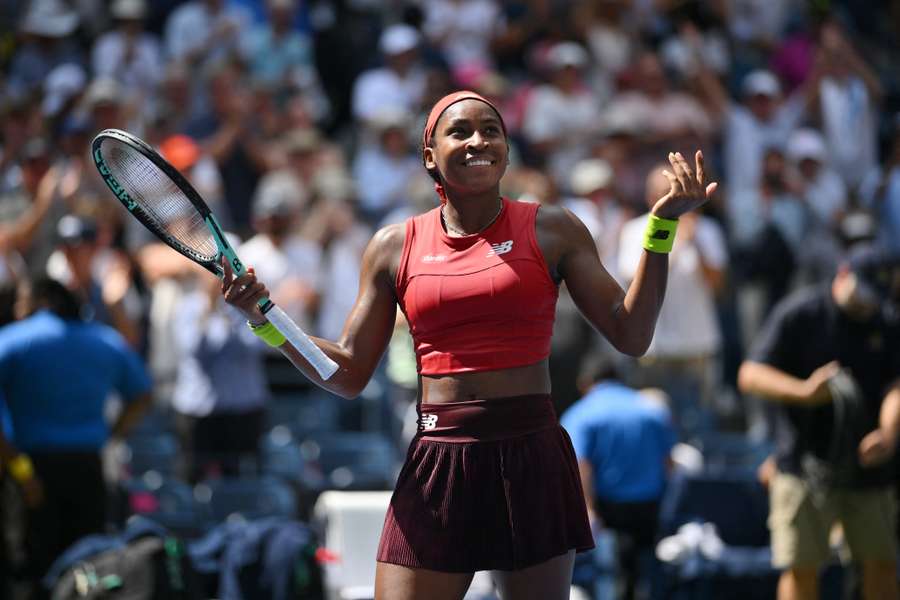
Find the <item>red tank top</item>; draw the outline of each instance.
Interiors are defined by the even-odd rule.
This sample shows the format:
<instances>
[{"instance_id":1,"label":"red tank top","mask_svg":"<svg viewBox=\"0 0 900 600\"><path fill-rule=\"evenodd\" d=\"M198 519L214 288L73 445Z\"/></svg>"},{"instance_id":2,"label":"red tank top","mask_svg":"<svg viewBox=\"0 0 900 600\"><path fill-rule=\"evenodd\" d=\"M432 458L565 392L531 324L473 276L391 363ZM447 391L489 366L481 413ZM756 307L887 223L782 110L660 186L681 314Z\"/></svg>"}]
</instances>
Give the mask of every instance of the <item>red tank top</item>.
<instances>
[{"instance_id":1,"label":"red tank top","mask_svg":"<svg viewBox=\"0 0 900 600\"><path fill-rule=\"evenodd\" d=\"M431 375L496 370L523 366L539 362L549 355L558 289L551 277L536 239L534 223L539 205L503 199L500 214L493 224L480 233L460 238L448 237L441 224L440 207L407 220L405 241L396 280L400 308L406 315L414 342L419 374Z\"/></svg>"}]
</instances>

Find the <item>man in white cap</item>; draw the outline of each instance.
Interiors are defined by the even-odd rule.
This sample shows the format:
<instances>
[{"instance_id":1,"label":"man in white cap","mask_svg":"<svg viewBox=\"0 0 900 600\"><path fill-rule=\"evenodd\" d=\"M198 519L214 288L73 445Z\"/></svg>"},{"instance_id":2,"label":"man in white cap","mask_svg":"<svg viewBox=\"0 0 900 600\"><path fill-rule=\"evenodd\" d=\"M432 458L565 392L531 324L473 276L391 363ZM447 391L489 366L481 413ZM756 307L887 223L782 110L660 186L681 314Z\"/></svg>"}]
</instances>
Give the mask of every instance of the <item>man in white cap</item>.
<instances>
[{"instance_id":1,"label":"man in white cap","mask_svg":"<svg viewBox=\"0 0 900 600\"><path fill-rule=\"evenodd\" d=\"M19 23L19 30L25 40L13 56L8 69L7 83L8 89L23 92L31 92L41 85L47 75L56 67L69 62L83 64L83 57L79 47L72 38L79 24L79 15L61 0L34 0L25 4L26 8Z\"/></svg>"},{"instance_id":2,"label":"man in white cap","mask_svg":"<svg viewBox=\"0 0 900 600\"><path fill-rule=\"evenodd\" d=\"M598 131L601 121L598 99L584 83L584 70L588 67L589 55L583 47L573 42L562 42L555 45L546 53L546 65L550 76L549 83L537 87L532 93L526 109L523 124L523 132L534 154L545 162L557 185L564 189L568 189L571 170L580 159L587 157L592 139Z\"/></svg>"},{"instance_id":3,"label":"man in white cap","mask_svg":"<svg viewBox=\"0 0 900 600\"><path fill-rule=\"evenodd\" d=\"M810 98L808 88L802 87L787 99L783 98L780 83L774 74L766 70L756 70L745 76L741 84L742 99L740 103L733 101L716 75L705 65L701 65L697 77L709 107L723 122L725 180L730 193L757 186L761 176L764 151L770 147L784 147L788 137L801 121Z\"/></svg>"},{"instance_id":4,"label":"man in white cap","mask_svg":"<svg viewBox=\"0 0 900 600\"><path fill-rule=\"evenodd\" d=\"M795 183L798 187L798 194L813 212L819 223L827 228L835 228L847 207L847 192L845 184L840 177L828 164L825 139L816 129L804 128L795 131L788 140L786 155L794 169Z\"/></svg>"},{"instance_id":5,"label":"man in white cap","mask_svg":"<svg viewBox=\"0 0 900 600\"><path fill-rule=\"evenodd\" d=\"M365 71L358 78L354 84L352 102L352 111L355 118L362 122L366 122L384 109L398 109L410 112L417 112L425 91L425 74L418 66L418 49L421 37L417 29L405 24L396 24L388 27L382 32L379 42L379 49L384 58L384 66Z\"/></svg>"},{"instance_id":6,"label":"man in white cap","mask_svg":"<svg viewBox=\"0 0 900 600\"><path fill-rule=\"evenodd\" d=\"M163 77L164 66L160 44L156 36L144 30L144 23L147 16L146 0L115 0L110 7L110 12L116 24L115 28L97 38L92 50L92 65L96 76L108 77L118 80L135 98L154 92Z\"/></svg>"}]
</instances>

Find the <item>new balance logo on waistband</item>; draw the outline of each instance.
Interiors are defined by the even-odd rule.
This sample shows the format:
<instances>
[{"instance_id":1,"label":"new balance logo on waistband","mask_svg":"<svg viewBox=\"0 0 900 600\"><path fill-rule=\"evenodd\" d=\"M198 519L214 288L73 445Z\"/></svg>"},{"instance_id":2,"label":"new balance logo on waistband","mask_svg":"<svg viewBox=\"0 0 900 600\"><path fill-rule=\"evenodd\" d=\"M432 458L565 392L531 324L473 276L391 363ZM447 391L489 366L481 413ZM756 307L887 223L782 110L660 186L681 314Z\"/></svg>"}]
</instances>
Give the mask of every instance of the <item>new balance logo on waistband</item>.
<instances>
[{"instance_id":1,"label":"new balance logo on waistband","mask_svg":"<svg viewBox=\"0 0 900 600\"><path fill-rule=\"evenodd\" d=\"M420 430L432 430L436 428L438 417L436 414L422 414L419 420L419 424Z\"/></svg>"},{"instance_id":2,"label":"new balance logo on waistband","mask_svg":"<svg viewBox=\"0 0 900 600\"><path fill-rule=\"evenodd\" d=\"M512 249L514 241L513 240L510 240L499 243L491 244L491 249L487 255L489 257L504 254L510 252Z\"/></svg>"}]
</instances>

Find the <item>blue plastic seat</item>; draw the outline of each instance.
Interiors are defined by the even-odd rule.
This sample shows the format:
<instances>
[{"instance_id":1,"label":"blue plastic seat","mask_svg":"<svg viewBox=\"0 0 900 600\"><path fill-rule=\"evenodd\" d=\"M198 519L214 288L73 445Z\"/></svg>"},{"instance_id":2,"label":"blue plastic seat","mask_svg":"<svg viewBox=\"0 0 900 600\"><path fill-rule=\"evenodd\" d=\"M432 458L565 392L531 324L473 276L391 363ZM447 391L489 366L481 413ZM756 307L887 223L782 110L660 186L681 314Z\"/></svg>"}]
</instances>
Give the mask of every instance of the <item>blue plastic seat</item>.
<instances>
[{"instance_id":1,"label":"blue plastic seat","mask_svg":"<svg viewBox=\"0 0 900 600\"><path fill-rule=\"evenodd\" d=\"M393 445L387 437L379 433L361 432L328 432L315 434L304 439L300 446L305 460L322 474L326 481L325 486L331 489L354 490L382 490L391 489L395 481L398 464L396 453Z\"/></svg>"},{"instance_id":2,"label":"blue plastic seat","mask_svg":"<svg viewBox=\"0 0 900 600\"><path fill-rule=\"evenodd\" d=\"M130 436L125 444L122 465L125 477L138 477L149 471L155 471L165 476L172 476L176 475L177 462L179 458L179 443L173 434L160 432L152 434L138 434Z\"/></svg>"},{"instance_id":3,"label":"blue plastic seat","mask_svg":"<svg viewBox=\"0 0 900 600\"><path fill-rule=\"evenodd\" d=\"M256 478L226 478L206 481L195 486L194 497L203 506L210 521L217 523L236 516L249 520L265 517L274 517L297 518L297 500L296 495L288 483L276 477L263 476Z\"/></svg>"},{"instance_id":4,"label":"blue plastic seat","mask_svg":"<svg viewBox=\"0 0 900 600\"><path fill-rule=\"evenodd\" d=\"M192 486L177 479L167 478L154 471L150 471L138 478L134 478L122 483L125 496L127 515L139 515L156 521L171 531L187 536L191 536L202 532L207 524L204 513L195 500Z\"/></svg>"}]
</instances>

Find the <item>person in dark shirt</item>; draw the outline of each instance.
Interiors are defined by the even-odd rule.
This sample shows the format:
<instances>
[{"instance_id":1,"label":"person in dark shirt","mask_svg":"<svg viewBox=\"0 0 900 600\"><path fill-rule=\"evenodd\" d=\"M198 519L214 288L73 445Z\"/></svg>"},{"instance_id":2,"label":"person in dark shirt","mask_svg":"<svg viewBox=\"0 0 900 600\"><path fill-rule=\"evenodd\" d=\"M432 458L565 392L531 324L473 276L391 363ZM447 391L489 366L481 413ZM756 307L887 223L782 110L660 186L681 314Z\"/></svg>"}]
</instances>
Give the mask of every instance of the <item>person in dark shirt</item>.
<instances>
[{"instance_id":1,"label":"person in dark shirt","mask_svg":"<svg viewBox=\"0 0 900 600\"><path fill-rule=\"evenodd\" d=\"M738 381L740 389L775 402L776 471L770 483L770 523L774 566L784 569L778 588L778 600L818 597L817 571L829 557L829 533L834 522L840 520L852 557L862 565L864 598L897 598L895 521L897 506L893 488L894 470L892 462L900 432L900 257L872 247L861 247L847 256L830 284L801 289L776 306L741 367Z\"/></svg>"}]
</instances>

